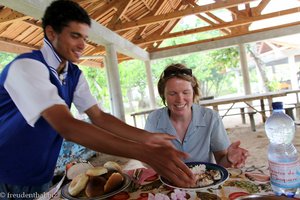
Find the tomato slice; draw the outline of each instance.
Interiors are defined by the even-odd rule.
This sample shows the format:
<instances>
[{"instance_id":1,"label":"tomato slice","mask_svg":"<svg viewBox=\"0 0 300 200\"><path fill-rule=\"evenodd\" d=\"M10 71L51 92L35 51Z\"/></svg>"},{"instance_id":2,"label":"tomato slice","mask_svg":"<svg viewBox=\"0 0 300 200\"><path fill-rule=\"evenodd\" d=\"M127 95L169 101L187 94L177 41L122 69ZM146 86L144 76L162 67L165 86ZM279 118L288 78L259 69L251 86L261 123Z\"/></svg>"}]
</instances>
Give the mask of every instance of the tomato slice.
<instances>
[{"instance_id":1,"label":"tomato slice","mask_svg":"<svg viewBox=\"0 0 300 200\"><path fill-rule=\"evenodd\" d=\"M135 199L138 200L147 200L148 198L148 193L141 193L139 198Z\"/></svg>"},{"instance_id":2,"label":"tomato slice","mask_svg":"<svg viewBox=\"0 0 300 200\"><path fill-rule=\"evenodd\" d=\"M250 195L248 194L250 193L242 192L233 192L235 193L231 193L229 196L229 200L234 200L239 197L244 196Z\"/></svg>"},{"instance_id":3,"label":"tomato slice","mask_svg":"<svg viewBox=\"0 0 300 200\"><path fill-rule=\"evenodd\" d=\"M141 192L140 197L148 197L148 193L142 193Z\"/></svg>"},{"instance_id":4,"label":"tomato slice","mask_svg":"<svg viewBox=\"0 0 300 200\"><path fill-rule=\"evenodd\" d=\"M156 180L157 178L158 180L158 175L156 174L154 175L149 177L145 179L145 182L151 182Z\"/></svg>"},{"instance_id":5,"label":"tomato slice","mask_svg":"<svg viewBox=\"0 0 300 200\"><path fill-rule=\"evenodd\" d=\"M75 163L73 162L66 164L66 171L70 169Z\"/></svg>"}]
</instances>

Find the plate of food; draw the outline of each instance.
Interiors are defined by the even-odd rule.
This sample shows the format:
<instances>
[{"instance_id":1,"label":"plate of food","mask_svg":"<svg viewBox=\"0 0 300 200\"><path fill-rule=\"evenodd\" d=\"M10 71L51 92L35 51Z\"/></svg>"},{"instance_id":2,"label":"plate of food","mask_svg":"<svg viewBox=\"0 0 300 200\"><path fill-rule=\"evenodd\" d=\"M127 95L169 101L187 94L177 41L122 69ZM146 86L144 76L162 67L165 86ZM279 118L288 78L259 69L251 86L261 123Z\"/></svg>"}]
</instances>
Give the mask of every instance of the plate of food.
<instances>
[{"instance_id":1,"label":"plate of food","mask_svg":"<svg viewBox=\"0 0 300 200\"><path fill-rule=\"evenodd\" d=\"M88 200L95 199L99 200L108 198L115 195L124 190L130 185L131 181L130 177L126 174L122 173L123 172L116 170L100 166L89 169L85 172L79 174L73 178L71 182L63 186L61 190L61 194L64 198L72 200L77 200L81 199Z\"/></svg>"},{"instance_id":2,"label":"plate of food","mask_svg":"<svg viewBox=\"0 0 300 200\"><path fill-rule=\"evenodd\" d=\"M223 167L216 164L204 162L190 162L185 164L192 170L196 177L196 186L194 187L178 187L174 185L164 178L160 177L161 182L166 185L172 188L185 190L196 191L205 189L210 188L217 187L222 184L229 178L229 174L227 170Z\"/></svg>"}]
</instances>

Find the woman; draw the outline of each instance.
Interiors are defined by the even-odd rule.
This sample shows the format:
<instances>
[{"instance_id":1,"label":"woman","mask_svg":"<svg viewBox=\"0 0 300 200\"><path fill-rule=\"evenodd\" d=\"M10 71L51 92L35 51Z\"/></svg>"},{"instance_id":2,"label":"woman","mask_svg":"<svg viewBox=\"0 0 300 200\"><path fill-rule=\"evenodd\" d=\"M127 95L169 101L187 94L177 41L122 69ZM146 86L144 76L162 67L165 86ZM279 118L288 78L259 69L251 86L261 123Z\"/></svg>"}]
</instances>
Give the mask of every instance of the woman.
<instances>
[{"instance_id":1,"label":"woman","mask_svg":"<svg viewBox=\"0 0 300 200\"><path fill-rule=\"evenodd\" d=\"M221 119L217 113L211 109L203 107L195 103L198 101L200 94L199 84L196 78L192 74L192 70L187 68L181 64L173 64L168 66L161 75L158 84L158 91L161 98L166 107L157 110L149 114L146 122L145 129L151 132L156 132L167 133L176 136L177 139L172 141L176 148L182 151L189 153L190 157L184 161L187 162L200 161L205 162L214 162L225 167L243 167L246 159L248 155L248 151L239 147L240 141L235 142L231 144Z\"/></svg>"}]
</instances>

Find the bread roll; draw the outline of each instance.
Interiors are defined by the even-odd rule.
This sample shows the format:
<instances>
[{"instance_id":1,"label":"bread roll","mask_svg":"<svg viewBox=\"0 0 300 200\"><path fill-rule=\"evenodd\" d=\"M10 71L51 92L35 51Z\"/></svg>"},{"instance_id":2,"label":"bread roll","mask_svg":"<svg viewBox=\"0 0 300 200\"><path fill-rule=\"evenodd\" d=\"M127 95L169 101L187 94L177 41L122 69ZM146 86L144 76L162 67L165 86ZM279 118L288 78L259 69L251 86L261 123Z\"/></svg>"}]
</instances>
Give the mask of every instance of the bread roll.
<instances>
[{"instance_id":1,"label":"bread roll","mask_svg":"<svg viewBox=\"0 0 300 200\"><path fill-rule=\"evenodd\" d=\"M91 176L86 186L85 191L86 196L90 198L100 196L104 194L104 186L106 182L106 179L104 177L98 176Z\"/></svg>"},{"instance_id":2,"label":"bread roll","mask_svg":"<svg viewBox=\"0 0 300 200\"><path fill-rule=\"evenodd\" d=\"M70 180L71 180L77 176L78 175L82 173L84 173L89 169L94 167L89 163L76 163L74 164L73 164L69 167L68 168L66 174L67 174L67 178Z\"/></svg>"},{"instance_id":3,"label":"bread roll","mask_svg":"<svg viewBox=\"0 0 300 200\"><path fill-rule=\"evenodd\" d=\"M117 163L112 161L107 161L103 166L109 170L111 170L121 172L122 170L121 166Z\"/></svg>"},{"instance_id":4,"label":"bread roll","mask_svg":"<svg viewBox=\"0 0 300 200\"><path fill-rule=\"evenodd\" d=\"M86 173L86 175L91 176L99 176L107 173L109 171L104 167L99 166L99 167L92 168L87 170Z\"/></svg>"},{"instance_id":5,"label":"bread roll","mask_svg":"<svg viewBox=\"0 0 300 200\"><path fill-rule=\"evenodd\" d=\"M77 175L71 182L68 188L68 191L71 196L75 196L79 194L86 186L89 179L89 177L84 173L80 173L82 174Z\"/></svg>"},{"instance_id":6,"label":"bread roll","mask_svg":"<svg viewBox=\"0 0 300 200\"><path fill-rule=\"evenodd\" d=\"M107 181L111 175L116 172L118 171L114 170L107 170L109 171L105 174L101 175L101 177L104 177Z\"/></svg>"},{"instance_id":7,"label":"bread roll","mask_svg":"<svg viewBox=\"0 0 300 200\"><path fill-rule=\"evenodd\" d=\"M108 193L115 190L121 186L123 182L124 178L120 173L116 172L112 174L109 178L104 186L104 192L107 193Z\"/></svg>"}]
</instances>

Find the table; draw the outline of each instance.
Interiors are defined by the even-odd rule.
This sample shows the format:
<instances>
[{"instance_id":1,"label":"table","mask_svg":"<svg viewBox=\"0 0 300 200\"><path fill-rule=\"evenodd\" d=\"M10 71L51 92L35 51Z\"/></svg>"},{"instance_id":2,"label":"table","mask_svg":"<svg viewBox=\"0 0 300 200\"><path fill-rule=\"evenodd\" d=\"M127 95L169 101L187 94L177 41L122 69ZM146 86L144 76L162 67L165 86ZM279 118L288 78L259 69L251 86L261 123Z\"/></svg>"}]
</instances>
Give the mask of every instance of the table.
<instances>
[{"instance_id":1,"label":"table","mask_svg":"<svg viewBox=\"0 0 300 200\"><path fill-rule=\"evenodd\" d=\"M225 114L233 107L235 103L243 102L244 103L250 108L258 112L262 115L262 119L264 123L265 122L267 117L266 116L266 112L264 100L268 100L269 110L272 110L272 106L273 98L287 95L287 91L281 91L277 92L270 92L266 93L254 94L242 96L228 98L218 99L206 100L200 101L200 105L207 107L208 106L212 106L214 110L219 111L219 110L218 106L224 104L232 104L227 110ZM260 111L251 105L251 101L255 101L253 100L259 100L260 102Z\"/></svg>"},{"instance_id":2,"label":"table","mask_svg":"<svg viewBox=\"0 0 300 200\"><path fill-rule=\"evenodd\" d=\"M289 90L285 91L288 96L288 94L292 94L294 93L296 98L296 102L294 104L293 102L295 109L296 107L296 118L299 119L300 117L300 102L299 97L300 89L292 89L294 90Z\"/></svg>"},{"instance_id":3,"label":"table","mask_svg":"<svg viewBox=\"0 0 300 200\"><path fill-rule=\"evenodd\" d=\"M251 166L249 167L245 167L241 169L234 169L230 168L226 170L228 170L230 174L229 179L221 185L216 188L209 188L202 191L192 192L187 192L186 198L188 196L190 197L186 199L195 199L208 200L233 200L240 196L254 194L273 194L269 181L268 171L266 166ZM131 170L127 172L131 177L134 177L134 174L138 174L138 170L142 170L144 172L139 177L144 180L139 181L139 179L133 178L134 180L130 186L125 190L108 199L113 200L147 200L150 193L154 195L159 193L164 194L170 195L175 190L171 188L164 185L159 179L157 174L151 169L139 168L140 169Z\"/></svg>"},{"instance_id":4,"label":"table","mask_svg":"<svg viewBox=\"0 0 300 200\"><path fill-rule=\"evenodd\" d=\"M233 108L233 106L237 103L244 103L248 106L247 107L261 114L263 122L265 122L267 117L266 116L266 111L270 111L272 110L272 106L273 98L284 96L286 96L289 94L295 93L296 95L297 104L296 108L299 108L299 109L295 109L297 110L297 116L299 116L300 117L300 102L298 95L299 92L300 94L300 89L296 89L294 90L284 90L276 92L270 92L257 94L253 94L235 97L226 98L218 99L210 99L202 100L198 103L201 105L207 107L211 106L212 108L218 112L219 112L219 105L231 104L231 105L226 111L225 116L229 111L229 110ZM134 126L137 127L137 122L136 117L142 115L143 117L143 121L145 122L148 114L157 109L157 108L153 109L152 109L131 113L134 122ZM260 110L257 110L250 102L255 100L259 100L260 102ZM266 101L267 99L269 108L265 109L265 99ZM243 117L243 124L245 120L243 115Z\"/></svg>"},{"instance_id":5,"label":"table","mask_svg":"<svg viewBox=\"0 0 300 200\"><path fill-rule=\"evenodd\" d=\"M258 166L249 166L241 168L242 169L227 168L229 175L228 179L217 187L211 187L198 191L188 191L180 190L180 192L184 191L187 200L234 200L239 197L253 194L268 195L273 195L273 194L269 180L269 172L267 166ZM169 196L177 190L164 185L160 180L158 174L151 168L140 167L140 168L133 169L122 171L130 176L131 182L128 188L108 198L108 200L148 200L149 195L159 195L164 194ZM59 200L64 199L59 192L50 199L54 200ZM295 198L289 198L289 200L300 200L300 194L297 194ZM51 198L42 198L38 200L48 200ZM50 194L43 196L46 197L50 196Z\"/></svg>"}]
</instances>

